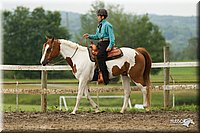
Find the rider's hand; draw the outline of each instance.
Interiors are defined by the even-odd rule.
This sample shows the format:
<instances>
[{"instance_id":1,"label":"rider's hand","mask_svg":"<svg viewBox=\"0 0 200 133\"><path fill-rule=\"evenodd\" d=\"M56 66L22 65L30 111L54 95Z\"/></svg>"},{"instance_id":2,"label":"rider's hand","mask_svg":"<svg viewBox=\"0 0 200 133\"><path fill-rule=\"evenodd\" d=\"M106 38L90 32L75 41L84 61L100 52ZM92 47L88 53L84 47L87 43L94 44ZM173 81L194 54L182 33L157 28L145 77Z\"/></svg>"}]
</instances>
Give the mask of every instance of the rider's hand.
<instances>
[{"instance_id":1,"label":"rider's hand","mask_svg":"<svg viewBox=\"0 0 200 133\"><path fill-rule=\"evenodd\" d=\"M89 36L89 34L87 33L83 35L83 38L88 38Z\"/></svg>"},{"instance_id":2,"label":"rider's hand","mask_svg":"<svg viewBox=\"0 0 200 133\"><path fill-rule=\"evenodd\" d=\"M107 52L111 51L111 48L108 47L106 50Z\"/></svg>"}]
</instances>

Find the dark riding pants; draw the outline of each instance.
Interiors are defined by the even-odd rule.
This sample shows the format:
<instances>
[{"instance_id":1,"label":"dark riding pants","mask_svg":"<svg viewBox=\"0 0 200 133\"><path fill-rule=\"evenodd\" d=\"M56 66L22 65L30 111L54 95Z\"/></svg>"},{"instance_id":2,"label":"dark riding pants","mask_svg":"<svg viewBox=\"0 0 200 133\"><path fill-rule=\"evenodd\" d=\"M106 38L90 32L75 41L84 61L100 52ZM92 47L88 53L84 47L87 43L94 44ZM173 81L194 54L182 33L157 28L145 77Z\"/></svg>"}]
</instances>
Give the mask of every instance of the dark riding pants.
<instances>
[{"instance_id":1,"label":"dark riding pants","mask_svg":"<svg viewBox=\"0 0 200 133\"><path fill-rule=\"evenodd\" d=\"M99 41L97 47L99 51L97 55L98 64L101 72L102 72L104 83L107 84L109 83L109 75L106 64L107 52L106 50L109 44L109 41L101 41L100 43Z\"/></svg>"}]
</instances>

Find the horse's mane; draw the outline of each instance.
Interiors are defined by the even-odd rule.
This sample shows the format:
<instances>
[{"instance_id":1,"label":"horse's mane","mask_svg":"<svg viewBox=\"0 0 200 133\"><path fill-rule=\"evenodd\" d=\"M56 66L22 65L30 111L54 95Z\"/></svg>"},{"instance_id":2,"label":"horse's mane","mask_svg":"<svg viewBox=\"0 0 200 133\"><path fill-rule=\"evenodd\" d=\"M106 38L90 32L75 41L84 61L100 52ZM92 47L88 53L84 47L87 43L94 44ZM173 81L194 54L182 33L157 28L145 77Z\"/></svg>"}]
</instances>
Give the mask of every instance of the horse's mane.
<instances>
[{"instance_id":1,"label":"horse's mane","mask_svg":"<svg viewBox=\"0 0 200 133\"><path fill-rule=\"evenodd\" d=\"M67 40L63 39L59 39L59 40L61 43L62 44L63 44L75 49L78 47L78 49L83 50L85 50L86 47L80 45L74 42Z\"/></svg>"}]
</instances>

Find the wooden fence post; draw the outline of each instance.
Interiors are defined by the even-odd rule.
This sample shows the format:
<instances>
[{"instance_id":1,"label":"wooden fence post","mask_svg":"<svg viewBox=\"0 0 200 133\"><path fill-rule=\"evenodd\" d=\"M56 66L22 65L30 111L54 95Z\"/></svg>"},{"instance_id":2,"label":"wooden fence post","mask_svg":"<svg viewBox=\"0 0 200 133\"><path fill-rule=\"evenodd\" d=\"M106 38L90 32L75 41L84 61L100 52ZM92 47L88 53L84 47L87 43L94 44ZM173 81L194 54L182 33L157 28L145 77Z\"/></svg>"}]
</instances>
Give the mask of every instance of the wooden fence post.
<instances>
[{"instance_id":1,"label":"wooden fence post","mask_svg":"<svg viewBox=\"0 0 200 133\"><path fill-rule=\"evenodd\" d=\"M170 68L168 67L166 68L164 68L164 105L165 109L167 107L169 107L170 103L170 94L169 85L170 81L169 83L170 75ZM169 46L165 46L167 47L163 47L164 53L164 63L166 63L170 61L170 59Z\"/></svg>"},{"instance_id":2,"label":"wooden fence post","mask_svg":"<svg viewBox=\"0 0 200 133\"><path fill-rule=\"evenodd\" d=\"M46 112L47 108L47 93L46 95L45 91L47 88L47 71L45 70L44 69L41 73L41 83L42 87L41 90L42 88L41 101L41 110L42 112Z\"/></svg>"}]
</instances>

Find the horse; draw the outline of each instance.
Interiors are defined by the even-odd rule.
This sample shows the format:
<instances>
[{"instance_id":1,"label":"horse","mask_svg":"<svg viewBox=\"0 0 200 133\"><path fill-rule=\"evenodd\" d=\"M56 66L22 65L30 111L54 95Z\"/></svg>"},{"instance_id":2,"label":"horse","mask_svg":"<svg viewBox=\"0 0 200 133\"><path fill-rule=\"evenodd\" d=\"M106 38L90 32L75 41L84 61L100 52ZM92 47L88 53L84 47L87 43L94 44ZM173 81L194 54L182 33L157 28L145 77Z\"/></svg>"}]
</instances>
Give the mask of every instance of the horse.
<instances>
[{"instance_id":1,"label":"horse","mask_svg":"<svg viewBox=\"0 0 200 133\"><path fill-rule=\"evenodd\" d=\"M124 99L122 107L119 113L124 113L127 108L128 102L129 97L131 92L130 81L134 82L136 86L140 89L143 95L143 105L146 111L150 111L151 101L151 90L150 73L152 62L151 56L146 49L141 47L134 49L126 47L120 47L121 51L123 52L123 56L117 59L106 61L107 69L109 73L109 79L111 79L121 75L122 79L122 85L124 89ZM96 113L100 112L99 107L92 99L89 92L89 88L88 83L93 80L94 72L96 67L95 63L91 61L89 56L89 52L86 46L81 46L80 44L73 42L69 40L61 39L47 38L47 41L43 45L43 53L40 62L44 66L48 64L48 63L61 54L70 66L74 75L79 82L77 95L76 102L75 106L73 110L70 114L75 114L78 109L81 99L84 94L91 105L93 109Z\"/></svg>"}]
</instances>

